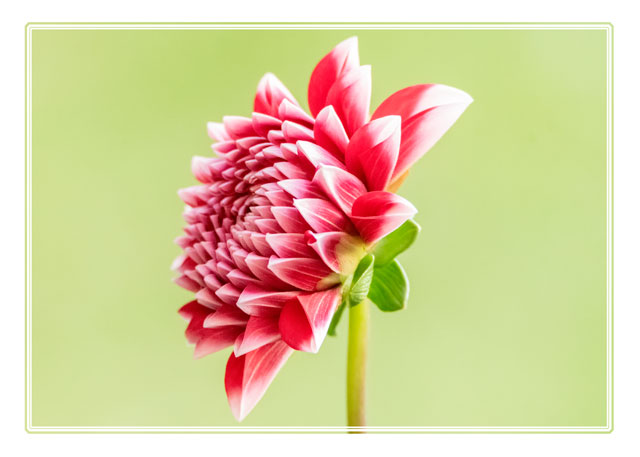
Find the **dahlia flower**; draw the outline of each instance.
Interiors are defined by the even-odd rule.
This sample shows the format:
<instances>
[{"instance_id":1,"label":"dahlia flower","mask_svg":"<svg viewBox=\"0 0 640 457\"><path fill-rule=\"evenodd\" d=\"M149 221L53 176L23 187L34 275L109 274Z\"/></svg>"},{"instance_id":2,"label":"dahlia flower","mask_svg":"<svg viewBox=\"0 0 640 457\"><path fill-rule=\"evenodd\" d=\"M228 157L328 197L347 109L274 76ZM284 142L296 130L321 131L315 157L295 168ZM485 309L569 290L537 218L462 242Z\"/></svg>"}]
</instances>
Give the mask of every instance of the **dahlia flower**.
<instances>
[{"instance_id":1,"label":"dahlia flower","mask_svg":"<svg viewBox=\"0 0 640 457\"><path fill-rule=\"evenodd\" d=\"M184 252L172 264L179 275L174 282L196 295L178 311L188 322L185 338L194 345L196 359L231 346L224 382L231 412L240 421L253 409L293 351L318 352L328 332L333 331L344 308L350 308L350 334L349 424L363 425L363 352L368 302L372 302L385 312L404 308L408 294L407 278L395 257L412 243L420 227L411 220L418 210L407 200L394 193L412 166L459 117L472 100L465 92L439 84L414 85L390 95L370 116L371 70L360 64L355 37L338 44L313 70L308 87L308 114L289 91L273 74L267 73L258 84L251 117L225 116L222 123L207 123L216 157L193 157L191 170L200 184L178 191L185 204L186 233L175 240Z\"/></svg>"}]
</instances>

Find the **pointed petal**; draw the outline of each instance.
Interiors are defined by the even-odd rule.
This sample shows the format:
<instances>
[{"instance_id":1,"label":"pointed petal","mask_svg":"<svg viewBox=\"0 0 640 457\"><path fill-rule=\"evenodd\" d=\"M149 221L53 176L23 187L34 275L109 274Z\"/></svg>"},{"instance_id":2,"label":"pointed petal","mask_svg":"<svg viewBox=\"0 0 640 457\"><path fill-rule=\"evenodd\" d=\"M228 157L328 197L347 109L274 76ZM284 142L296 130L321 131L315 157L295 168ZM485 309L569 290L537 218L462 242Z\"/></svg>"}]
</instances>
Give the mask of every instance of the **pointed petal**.
<instances>
[{"instance_id":1,"label":"pointed petal","mask_svg":"<svg viewBox=\"0 0 640 457\"><path fill-rule=\"evenodd\" d=\"M459 117L473 100L467 93L455 88L438 84L424 84L409 87L401 90L388 97L378 108L373 115L372 119L394 114L402 116L402 139L398 161L393 173L393 179L401 175L434 145Z\"/></svg>"},{"instance_id":2,"label":"pointed petal","mask_svg":"<svg viewBox=\"0 0 640 457\"><path fill-rule=\"evenodd\" d=\"M279 278L283 281L301 290L312 291L324 289L339 282L339 277L328 268L321 260L309 258L286 258L282 259L275 257L271 257L269 261L269 269Z\"/></svg>"},{"instance_id":3,"label":"pointed petal","mask_svg":"<svg viewBox=\"0 0 640 457\"><path fill-rule=\"evenodd\" d=\"M279 106L278 111L278 116L281 120L286 121L292 121L304 125L308 127L313 126L315 120L310 116L301 108L297 105L292 103L288 100L284 99Z\"/></svg>"},{"instance_id":4,"label":"pointed petal","mask_svg":"<svg viewBox=\"0 0 640 457\"><path fill-rule=\"evenodd\" d=\"M370 66L362 66L343 74L332 86L327 96L326 105L333 105L338 116L341 120L349 137L359 128L366 123L369 117L369 113L371 92L371 70Z\"/></svg>"},{"instance_id":5,"label":"pointed petal","mask_svg":"<svg viewBox=\"0 0 640 457\"><path fill-rule=\"evenodd\" d=\"M289 194L295 198L322 198L323 196L321 191L307 179L288 179L277 182L277 184Z\"/></svg>"},{"instance_id":6,"label":"pointed petal","mask_svg":"<svg viewBox=\"0 0 640 457\"><path fill-rule=\"evenodd\" d=\"M352 231L352 227L350 222L343 212L327 200L315 198L309 198L307 199L298 199L294 200L294 205L297 209L302 217L314 231L320 232L337 231Z\"/></svg>"},{"instance_id":7,"label":"pointed petal","mask_svg":"<svg viewBox=\"0 0 640 457\"><path fill-rule=\"evenodd\" d=\"M203 322L203 328L214 328L232 325L237 325L244 326L250 317L234 305L225 304L216 311L208 315Z\"/></svg>"},{"instance_id":8,"label":"pointed petal","mask_svg":"<svg viewBox=\"0 0 640 457\"><path fill-rule=\"evenodd\" d=\"M286 99L296 105L298 104L292 94L276 76L270 73L266 73L261 79L258 85L254 101L254 111L276 117L278 114L278 108L282 101Z\"/></svg>"},{"instance_id":9,"label":"pointed petal","mask_svg":"<svg viewBox=\"0 0 640 457\"><path fill-rule=\"evenodd\" d=\"M390 233L416 214L417 210L410 202L396 194L380 191L366 193L354 202L351 219L365 242L369 244L373 243Z\"/></svg>"},{"instance_id":10,"label":"pointed petal","mask_svg":"<svg viewBox=\"0 0 640 457\"><path fill-rule=\"evenodd\" d=\"M239 116L224 116L223 119L224 126L226 130L232 139L239 139L239 138L255 136L255 132L253 128L252 121L251 119Z\"/></svg>"},{"instance_id":11,"label":"pointed petal","mask_svg":"<svg viewBox=\"0 0 640 457\"><path fill-rule=\"evenodd\" d=\"M308 225L298 209L294 207L272 207L272 212L279 226L287 233L303 233L310 228Z\"/></svg>"},{"instance_id":12,"label":"pointed petal","mask_svg":"<svg viewBox=\"0 0 640 457\"><path fill-rule=\"evenodd\" d=\"M318 115L314 127L314 139L315 143L340 158L344 158L349 140L349 138L344 127L333 106L329 105L322 109Z\"/></svg>"},{"instance_id":13,"label":"pointed petal","mask_svg":"<svg viewBox=\"0 0 640 457\"><path fill-rule=\"evenodd\" d=\"M301 233L281 233L277 234L266 234L266 241L274 251L278 257L284 258L289 257L297 258L304 257L310 257L314 256L314 251L307 243L305 235Z\"/></svg>"},{"instance_id":14,"label":"pointed petal","mask_svg":"<svg viewBox=\"0 0 640 457\"><path fill-rule=\"evenodd\" d=\"M355 176L349 172L340 168L329 166L321 166L316 173L312 182L320 187L324 192L345 214L350 215L354 201L360 196L367 192L365 185Z\"/></svg>"},{"instance_id":15,"label":"pointed petal","mask_svg":"<svg viewBox=\"0 0 640 457\"><path fill-rule=\"evenodd\" d=\"M243 336L234 349L234 355L240 356L279 339L280 335L277 317L269 317L251 316L247 322Z\"/></svg>"},{"instance_id":16,"label":"pointed petal","mask_svg":"<svg viewBox=\"0 0 640 457\"><path fill-rule=\"evenodd\" d=\"M291 347L297 350L316 353L319 349L325 337L333 315L341 299L341 291L339 286L324 291L306 295L300 295L297 300L289 303L284 307L280 316L279 326L282 339Z\"/></svg>"},{"instance_id":17,"label":"pointed petal","mask_svg":"<svg viewBox=\"0 0 640 457\"><path fill-rule=\"evenodd\" d=\"M307 127L290 121L284 121L281 128L283 134L286 141L292 143L301 140L309 141L313 141L313 131Z\"/></svg>"},{"instance_id":18,"label":"pointed petal","mask_svg":"<svg viewBox=\"0 0 640 457\"><path fill-rule=\"evenodd\" d=\"M305 235L310 247L317 253L327 266L337 273L345 275L351 274L355 269L362 258L366 253L365 245L359 237L355 237L343 232L335 232L315 233L308 231Z\"/></svg>"},{"instance_id":19,"label":"pointed petal","mask_svg":"<svg viewBox=\"0 0 640 457\"><path fill-rule=\"evenodd\" d=\"M238 300L237 306L247 314L254 316L265 316L278 314L284 305L296 297L301 292L293 291L279 292L262 288L257 286L249 285L244 289Z\"/></svg>"},{"instance_id":20,"label":"pointed petal","mask_svg":"<svg viewBox=\"0 0 640 457\"><path fill-rule=\"evenodd\" d=\"M252 115L252 122L253 128L257 134L265 138L266 138L270 130L279 130L281 126L282 122L280 119L262 113L254 112Z\"/></svg>"},{"instance_id":21,"label":"pointed petal","mask_svg":"<svg viewBox=\"0 0 640 457\"><path fill-rule=\"evenodd\" d=\"M216 122L207 122L207 131L210 138L220 142L224 142L228 141L232 139L225 129L224 124Z\"/></svg>"},{"instance_id":22,"label":"pointed petal","mask_svg":"<svg viewBox=\"0 0 640 457\"><path fill-rule=\"evenodd\" d=\"M328 104L326 102L327 95L331 87L341 74L359 66L359 59L357 45L357 37L353 37L344 41L339 44L317 64L312 73L308 88L308 100L309 106L312 116L316 117L317 113Z\"/></svg>"},{"instance_id":23,"label":"pointed petal","mask_svg":"<svg viewBox=\"0 0 640 457\"><path fill-rule=\"evenodd\" d=\"M204 329L201 337L196 343L194 351L194 358L198 359L209 354L216 352L232 345L237 337L243 331L243 327L237 326L227 326L214 329Z\"/></svg>"},{"instance_id":24,"label":"pointed petal","mask_svg":"<svg viewBox=\"0 0 640 457\"><path fill-rule=\"evenodd\" d=\"M346 169L344 164L332 154L321 147L308 141L298 141L297 144L298 156L304 165L313 172L322 165L327 165L339 168Z\"/></svg>"},{"instance_id":25,"label":"pointed petal","mask_svg":"<svg viewBox=\"0 0 640 457\"><path fill-rule=\"evenodd\" d=\"M225 381L225 387L230 407L235 418L239 421L244 419L262 397L270 384L293 351L287 344L281 341L277 341L238 357L232 353L226 366Z\"/></svg>"},{"instance_id":26,"label":"pointed petal","mask_svg":"<svg viewBox=\"0 0 640 457\"><path fill-rule=\"evenodd\" d=\"M398 158L401 136L401 118L397 116L386 116L367 123L355 132L347 148L346 157L346 164L349 171L359 176L364 176L368 189L372 191L382 190L386 187L390 180Z\"/></svg>"}]
</instances>

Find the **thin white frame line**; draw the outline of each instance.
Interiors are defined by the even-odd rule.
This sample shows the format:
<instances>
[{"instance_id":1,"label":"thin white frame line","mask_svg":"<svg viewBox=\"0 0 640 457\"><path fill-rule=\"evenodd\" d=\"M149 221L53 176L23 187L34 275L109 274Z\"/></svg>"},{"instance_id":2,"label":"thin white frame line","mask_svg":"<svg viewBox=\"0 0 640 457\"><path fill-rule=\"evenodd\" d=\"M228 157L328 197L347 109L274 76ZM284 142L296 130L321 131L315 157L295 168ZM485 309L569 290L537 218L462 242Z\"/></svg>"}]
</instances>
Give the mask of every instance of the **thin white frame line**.
<instances>
[{"instance_id":1,"label":"thin white frame line","mask_svg":"<svg viewBox=\"0 0 640 457\"><path fill-rule=\"evenodd\" d=\"M330 432L354 430L358 431L433 432L492 433L511 432L516 433L537 432L560 433L583 432L612 432L612 416L613 403L612 392L612 153L612 25L604 23L582 24L533 24L521 23L452 25L448 24L366 24L362 23L330 25L322 24L210 24L123 24L117 27L112 24L75 23L29 23L26 27L26 107L26 164L25 183L27 239L25 244L26 288L26 353L25 370L27 391L25 408L26 430L30 432L120 432L232 432L281 431ZM31 123L32 107L32 33L36 30L97 30L304 30L525 30L605 30L607 46L606 56L607 74L607 116L606 209L607 225L606 268L607 316L606 320L607 416L605 426L546 427L528 426L517 427L507 426L484 427L480 426L465 426L443 427L432 426L386 427L373 426L359 427L338 426L324 427L273 427L269 426L249 427L236 426L222 427L211 426L199 427L182 426L172 427L155 426L145 427L128 426L122 427L32 426L32 275L31 268L32 238L32 127Z\"/></svg>"}]
</instances>

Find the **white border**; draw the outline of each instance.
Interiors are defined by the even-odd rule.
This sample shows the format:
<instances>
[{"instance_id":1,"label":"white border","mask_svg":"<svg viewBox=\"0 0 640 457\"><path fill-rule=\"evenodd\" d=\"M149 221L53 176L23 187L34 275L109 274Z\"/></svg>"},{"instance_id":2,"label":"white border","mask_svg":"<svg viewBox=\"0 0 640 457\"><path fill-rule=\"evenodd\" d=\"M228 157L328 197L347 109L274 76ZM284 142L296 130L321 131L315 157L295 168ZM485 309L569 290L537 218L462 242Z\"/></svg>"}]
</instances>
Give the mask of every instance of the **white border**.
<instances>
[{"instance_id":1,"label":"white border","mask_svg":"<svg viewBox=\"0 0 640 457\"><path fill-rule=\"evenodd\" d=\"M612 25L603 23L575 24L474 24L362 24L295 24L291 23L277 24L233 24L163 23L91 24L87 23L65 24L29 23L26 27L26 222L26 369L26 431L33 433L251 433L341 433L347 431L358 431L380 433L608 433L613 430L612 415L613 405L612 388L612 199ZM607 197L606 209L607 225L607 277L606 281L607 311L606 355L607 373L607 417L605 426L565 427L478 427L468 426L446 427L349 427L345 426L327 427L153 427L59 427L33 426L32 421L32 385L31 381L32 345L32 286L31 269L32 235L31 225L32 219L32 139L31 112L32 92L31 78L32 64L31 59L32 31L37 30L91 30L95 29L108 30L260 30L284 29L289 30L338 30L515 30L605 30L607 34Z\"/></svg>"}]
</instances>

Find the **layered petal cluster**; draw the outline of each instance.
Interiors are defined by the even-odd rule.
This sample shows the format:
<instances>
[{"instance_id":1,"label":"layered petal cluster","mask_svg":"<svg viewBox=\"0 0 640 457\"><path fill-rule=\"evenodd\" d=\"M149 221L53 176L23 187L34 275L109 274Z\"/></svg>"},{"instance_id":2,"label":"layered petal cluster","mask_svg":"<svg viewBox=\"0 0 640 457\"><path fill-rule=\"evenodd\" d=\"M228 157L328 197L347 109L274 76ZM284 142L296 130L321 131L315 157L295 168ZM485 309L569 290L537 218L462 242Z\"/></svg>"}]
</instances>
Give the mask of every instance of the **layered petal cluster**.
<instances>
[{"instance_id":1,"label":"layered petal cluster","mask_svg":"<svg viewBox=\"0 0 640 457\"><path fill-rule=\"evenodd\" d=\"M413 86L390 95L370 117L371 69L360 64L355 37L341 43L319 62L312 74L308 89L309 114L303 110L289 90L272 74L265 75L259 83L251 117L226 116L221 123L207 124L215 157L193 157L192 171L199 184L178 191L185 204L186 233L175 240L184 252L172 264L178 275L175 282L196 296L178 311L189 322L186 331L187 341L195 345L195 358L232 346L233 350L226 366L225 387L233 415L240 421L250 412L293 351L317 352L326 336L329 324L342 298L342 284L365 255L384 237L417 213L412 204L392 191L411 165L435 143L472 101L466 93L448 86L428 84Z\"/></svg>"}]
</instances>

